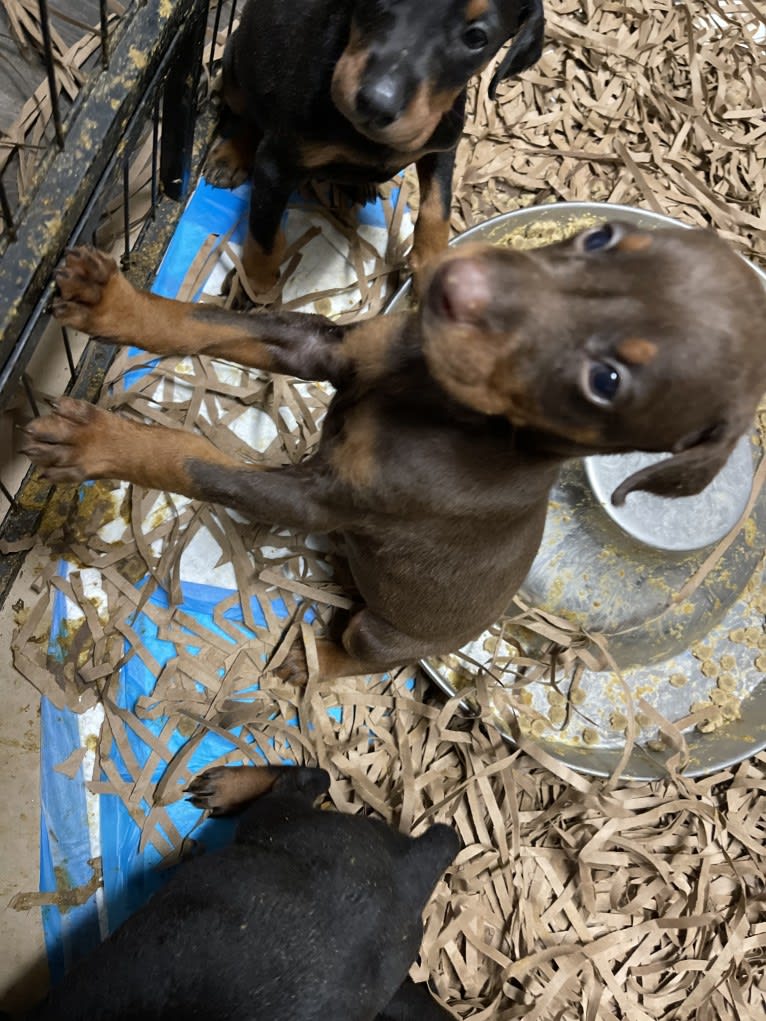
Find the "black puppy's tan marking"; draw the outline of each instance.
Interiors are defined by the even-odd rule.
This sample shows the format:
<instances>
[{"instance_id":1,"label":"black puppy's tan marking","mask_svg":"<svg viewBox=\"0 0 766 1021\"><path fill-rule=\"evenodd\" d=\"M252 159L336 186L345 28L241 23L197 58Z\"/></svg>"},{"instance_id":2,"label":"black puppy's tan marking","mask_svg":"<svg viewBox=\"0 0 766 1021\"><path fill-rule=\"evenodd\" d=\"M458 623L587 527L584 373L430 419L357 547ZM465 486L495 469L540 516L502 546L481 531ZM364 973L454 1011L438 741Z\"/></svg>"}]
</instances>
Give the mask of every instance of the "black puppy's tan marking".
<instances>
[{"instance_id":1,"label":"black puppy's tan marking","mask_svg":"<svg viewBox=\"0 0 766 1021\"><path fill-rule=\"evenodd\" d=\"M451 170L439 158L438 154L429 154L416 163L420 192L420 205L416 222L410 264L419 289L423 286L428 266L434 263L446 249L449 238L449 227L451 207Z\"/></svg>"},{"instance_id":2,"label":"black puppy's tan marking","mask_svg":"<svg viewBox=\"0 0 766 1021\"><path fill-rule=\"evenodd\" d=\"M244 7L239 27L228 41L223 63L224 105L221 127L222 141L212 150L205 173L212 183L233 186L252 176L252 194L243 264L256 291L268 290L276 281L285 245L279 226L290 192L312 176L366 190L392 177L406 165L415 162L422 194L411 264L418 274L446 246L455 151L463 125L467 81L489 64L506 41L514 39L492 80L491 96L499 79L522 72L540 57L543 35L543 0L401 0L394 4L381 4L376 0L250 0Z\"/></svg>"},{"instance_id":3,"label":"black puppy's tan marking","mask_svg":"<svg viewBox=\"0 0 766 1021\"><path fill-rule=\"evenodd\" d=\"M572 240L529 252L472 244L451 251L436 265L420 310L339 327L323 317L282 313L248 316L137 294L105 257L81 251L70 255L59 278L62 295L54 307L58 319L121 343L138 343L161 354L209 353L262 369L331 381L336 389L315 455L298 465L272 471L235 463L197 436L138 424L64 398L54 414L29 426L24 449L51 479L69 482L104 474L234 507L258 521L333 533L342 546L362 605L347 624L340 644L319 643L320 668L326 676L377 671L452 651L484 630L503 613L531 565L541 539L549 493L563 460L584 454L638 450L671 452L671 457L628 478L612 496L616 503L636 488L672 496L696 493L713 478L750 422L766 383L765 294L756 274L711 232L676 229L647 234L618 223L587 230ZM301 681L307 668L298 649L284 664L282 674Z\"/></svg>"},{"instance_id":4,"label":"black puppy's tan marking","mask_svg":"<svg viewBox=\"0 0 766 1021\"><path fill-rule=\"evenodd\" d=\"M191 803L196 807L204 809L214 816L227 815L241 810L250 802L271 791L278 780L293 767L247 766L211 767L196 778L187 789ZM316 792L316 798L325 792L325 788Z\"/></svg>"}]
</instances>

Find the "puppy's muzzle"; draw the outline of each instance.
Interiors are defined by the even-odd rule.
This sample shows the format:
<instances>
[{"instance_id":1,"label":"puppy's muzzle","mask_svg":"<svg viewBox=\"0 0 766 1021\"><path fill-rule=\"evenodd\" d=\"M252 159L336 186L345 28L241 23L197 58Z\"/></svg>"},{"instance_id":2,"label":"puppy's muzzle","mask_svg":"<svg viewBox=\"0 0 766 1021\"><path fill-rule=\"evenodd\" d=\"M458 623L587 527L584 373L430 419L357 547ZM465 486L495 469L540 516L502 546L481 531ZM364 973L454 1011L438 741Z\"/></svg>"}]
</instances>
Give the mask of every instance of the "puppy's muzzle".
<instances>
[{"instance_id":1,"label":"puppy's muzzle","mask_svg":"<svg viewBox=\"0 0 766 1021\"><path fill-rule=\"evenodd\" d=\"M453 257L446 259L435 269L426 293L425 304L428 312L446 324L480 325L483 320L483 314L491 303L492 297L489 268L483 260L477 257Z\"/></svg>"},{"instance_id":2,"label":"puppy's muzzle","mask_svg":"<svg viewBox=\"0 0 766 1021\"><path fill-rule=\"evenodd\" d=\"M404 92L401 82L394 75L388 74L363 84L356 96L356 108L359 126L365 129L368 133L381 131L393 124L402 113L405 105Z\"/></svg>"}]
</instances>

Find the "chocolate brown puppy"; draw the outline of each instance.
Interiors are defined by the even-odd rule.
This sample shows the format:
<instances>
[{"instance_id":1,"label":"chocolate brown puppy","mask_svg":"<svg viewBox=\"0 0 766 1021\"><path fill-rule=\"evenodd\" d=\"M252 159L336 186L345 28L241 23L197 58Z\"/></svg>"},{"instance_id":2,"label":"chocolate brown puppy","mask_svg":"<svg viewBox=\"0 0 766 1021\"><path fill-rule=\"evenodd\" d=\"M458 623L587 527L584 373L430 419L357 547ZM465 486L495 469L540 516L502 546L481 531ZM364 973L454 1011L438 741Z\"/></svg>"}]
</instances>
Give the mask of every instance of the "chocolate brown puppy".
<instances>
[{"instance_id":1,"label":"chocolate brown puppy","mask_svg":"<svg viewBox=\"0 0 766 1021\"><path fill-rule=\"evenodd\" d=\"M528 252L481 245L455 247L437 264L419 310L343 326L319 316L280 312L249 315L137 293L107 256L82 248L69 255L58 275L60 295L53 308L60 321L118 343L139 345L161 355L208 354L264 370L331 382L336 389L316 452L298 465L271 470L237 462L199 435L135 422L76 400L61 399L55 414L32 421L23 441L27 453L54 482L111 477L231 506L259 521L332 534L345 552L360 602L337 643L319 643L320 670L326 676L375 672L455 650L502 615L528 571L540 543L550 489L567 457L634 450L671 452L669 458L630 477L612 497L618 503L638 488L673 497L697 492L711 481L750 422L766 385L766 295L755 273L712 232L677 228L648 233L616 222L587 230L570 240ZM297 648L283 669L297 681L305 677L305 658Z\"/></svg>"},{"instance_id":2,"label":"chocolate brown puppy","mask_svg":"<svg viewBox=\"0 0 766 1021\"><path fill-rule=\"evenodd\" d=\"M216 767L199 776L188 789L194 803L218 815L239 810L243 813L233 845L182 863L164 888L73 970L30 1017L30 1021L233 1021L444 1021L451 1016L434 1002L426 988L406 978L422 940L422 912L435 884L458 850L458 837L449 827L437 823L415 840L374 819L319 810L313 804L330 786L325 770L301 767Z\"/></svg>"},{"instance_id":3,"label":"chocolate brown puppy","mask_svg":"<svg viewBox=\"0 0 766 1021\"><path fill-rule=\"evenodd\" d=\"M500 78L513 76L534 64L543 49L543 0L250 0L244 6L239 25L227 44L223 64L222 141L213 149L204 173L211 183L232 187L250 177L252 186L248 233L243 252L244 268L256 292L268 290L276 281L285 246L279 226L291 191L311 177L367 189L392 177L406 165L416 163L421 195L411 263L416 272L447 245L455 150L463 127L467 81L490 63L505 42L514 39L492 79L491 96Z\"/></svg>"}]
</instances>

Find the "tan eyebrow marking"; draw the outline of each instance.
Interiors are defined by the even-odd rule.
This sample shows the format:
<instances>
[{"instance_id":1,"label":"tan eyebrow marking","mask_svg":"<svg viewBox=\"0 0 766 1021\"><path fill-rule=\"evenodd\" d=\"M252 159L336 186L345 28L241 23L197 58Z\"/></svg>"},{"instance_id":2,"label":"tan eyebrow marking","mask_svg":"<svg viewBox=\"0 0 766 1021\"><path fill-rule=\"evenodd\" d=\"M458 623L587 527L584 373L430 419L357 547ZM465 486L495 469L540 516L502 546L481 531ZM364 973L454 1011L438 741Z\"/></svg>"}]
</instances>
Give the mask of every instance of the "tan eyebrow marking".
<instances>
[{"instance_id":1,"label":"tan eyebrow marking","mask_svg":"<svg viewBox=\"0 0 766 1021\"><path fill-rule=\"evenodd\" d=\"M643 365L648 363L654 359L657 353L657 345L649 340L638 338L629 338L618 345L616 350L622 359L629 364L639 365Z\"/></svg>"},{"instance_id":2,"label":"tan eyebrow marking","mask_svg":"<svg viewBox=\"0 0 766 1021\"><path fill-rule=\"evenodd\" d=\"M477 19L489 9L489 0L469 0L465 13L466 21L469 23Z\"/></svg>"},{"instance_id":3,"label":"tan eyebrow marking","mask_svg":"<svg viewBox=\"0 0 766 1021\"><path fill-rule=\"evenodd\" d=\"M644 250L651 246L653 239L645 234L630 234L621 240L616 246L619 250L627 252L635 252Z\"/></svg>"}]
</instances>

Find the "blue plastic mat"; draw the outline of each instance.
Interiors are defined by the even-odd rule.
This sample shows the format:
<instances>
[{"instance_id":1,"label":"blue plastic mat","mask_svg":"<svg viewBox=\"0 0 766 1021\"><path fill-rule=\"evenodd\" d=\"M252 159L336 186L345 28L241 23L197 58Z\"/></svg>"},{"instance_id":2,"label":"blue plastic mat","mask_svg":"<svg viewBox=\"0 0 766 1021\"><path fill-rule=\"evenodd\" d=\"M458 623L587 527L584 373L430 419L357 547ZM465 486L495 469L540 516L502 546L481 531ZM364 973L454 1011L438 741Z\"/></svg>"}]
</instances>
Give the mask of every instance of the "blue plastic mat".
<instances>
[{"instance_id":1,"label":"blue plastic mat","mask_svg":"<svg viewBox=\"0 0 766 1021\"><path fill-rule=\"evenodd\" d=\"M63 912L54 907L44 908L44 930L53 980L145 901L159 886L168 873L157 869L160 859L151 844L141 853L137 852L139 831L119 797L105 795L99 799L97 844L94 848L93 819L89 819L83 766L72 780L53 769L81 746L79 716L42 701L41 782L42 828L41 855L41 889L62 889L62 875L66 876L65 886L79 887L88 883L94 874L89 861L100 853L103 872L103 894L94 895L85 905ZM152 692L156 679L136 655L122 669L117 705L131 711L139 698ZM226 639L213 622L213 609L232 594L226 590L186 583L182 608ZM161 666L178 653L175 646L158 638L156 625L142 612L132 622L145 647ZM235 746L217 735L208 733L202 741L191 763L198 769ZM201 813L185 801L178 801L167 809L179 833L188 834L197 826ZM228 820L200 825L194 835L208 848L229 838L231 826ZM66 617L64 596L55 594L51 652L55 655L56 641ZM132 751L140 765L146 763L152 749L134 732L128 731ZM144 721L143 725L159 736L165 723L163 719ZM266 624L260 606L254 600L252 608L256 622ZM287 607L276 599L272 609L281 616L287 616ZM241 611L232 608L224 616L241 624ZM162 593L155 593L148 602L167 606ZM176 750L181 741L176 735L170 749ZM115 747L112 754L119 766L119 752ZM160 779L161 765L152 779ZM194 649L190 634L189 650ZM243 634L250 634L242 624Z\"/></svg>"},{"instance_id":2,"label":"blue plastic mat","mask_svg":"<svg viewBox=\"0 0 766 1021\"><path fill-rule=\"evenodd\" d=\"M44 931L53 982L147 899L169 873L158 868L160 856L151 845L139 854L139 831L119 797L92 795L86 788L84 763L72 779L54 768L89 743L99 719L88 721L43 699L41 718L41 856L40 887L44 892L95 885L91 862L100 857L103 871L103 886L82 905L62 910L54 906L43 908ZM201 184L196 190L185 211L152 288L154 292L169 297L175 296L203 242L212 234L229 235L234 243L241 242L245 227L248 193L244 187L232 192ZM220 819L199 825L201 813L183 800L168 807L170 817L180 835L194 831L194 838L208 848L230 839L232 823ZM214 631L213 610L232 595L229 590L204 584L183 583L183 609ZM132 712L138 698L151 694L156 680L138 656L133 656L122 669L118 703L121 708ZM141 612L131 623L160 667L178 653L175 646L158 638L157 627ZM199 769L235 746L220 736L211 733L200 743L191 765ZM51 655L64 655L62 637L67 610L65 596L55 593L50 649ZM379 202L360 210L360 223L385 228L385 216ZM131 733L131 751L140 765L146 762L152 749L135 733ZM238 609L224 614L248 635ZM165 719L141 721L157 735L162 730ZM287 606L279 599L271 607L279 617L287 616ZM266 621L256 601L252 608L256 622ZM162 604L162 593L152 595L151 601ZM59 573L65 578L69 567L62 562Z\"/></svg>"}]
</instances>

